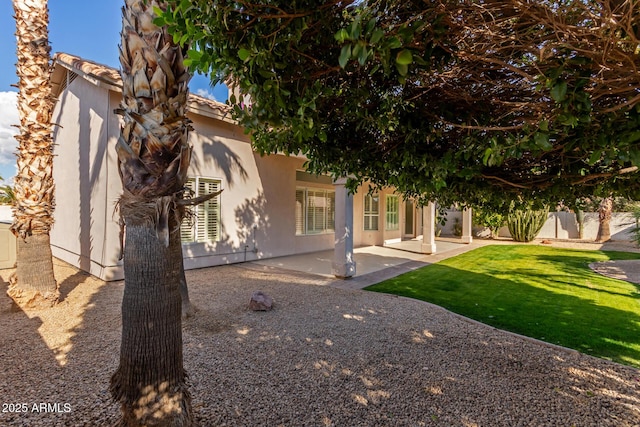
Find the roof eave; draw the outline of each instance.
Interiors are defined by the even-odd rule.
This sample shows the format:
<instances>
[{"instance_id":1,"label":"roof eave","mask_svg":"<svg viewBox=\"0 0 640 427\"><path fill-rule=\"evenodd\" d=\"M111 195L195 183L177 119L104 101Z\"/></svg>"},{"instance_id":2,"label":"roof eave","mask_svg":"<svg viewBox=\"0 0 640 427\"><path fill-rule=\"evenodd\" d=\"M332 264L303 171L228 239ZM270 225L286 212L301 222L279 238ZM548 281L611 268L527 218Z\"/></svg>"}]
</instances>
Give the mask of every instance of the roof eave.
<instances>
[{"instance_id":1,"label":"roof eave","mask_svg":"<svg viewBox=\"0 0 640 427\"><path fill-rule=\"evenodd\" d=\"M51 78L53 96L57 98L60 94L64 85L64 81L67 77L69 71L75 73L94 85L107 90L122 93L122 86L120 78L115 79L82 70L82 66L74 65L72 61L80 61L88 66L92 66L104 69L104 74L113 74L115 69L108 66L91 62L75 56L60 52L54 55L54 66ZM188 111L203 116L233 124L238 123L230 117L230 111L226 105L190 93L188 101Z\"/></svg>"}]
</instances>

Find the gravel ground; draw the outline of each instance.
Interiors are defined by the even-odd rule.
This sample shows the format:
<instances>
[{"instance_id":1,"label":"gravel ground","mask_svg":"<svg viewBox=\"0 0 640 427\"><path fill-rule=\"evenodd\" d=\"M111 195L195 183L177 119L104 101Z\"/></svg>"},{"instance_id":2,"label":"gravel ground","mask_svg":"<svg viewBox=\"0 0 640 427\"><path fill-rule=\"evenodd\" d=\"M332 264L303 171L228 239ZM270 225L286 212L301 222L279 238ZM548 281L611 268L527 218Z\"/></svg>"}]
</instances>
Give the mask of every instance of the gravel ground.
<instances>
[{"instance_id":1,"label":"gravel ground","mask_svg":"<svg viewBox=\"0 0 640 427\"><path fill-rule=\"evenodd\" d=\"M258 269L247 265L219 267L188 272L191 298L200 311L184 323L185 365L190 375L195 417L201 426L633 426L640 426L640 371L507 333L464 319L432 305L400 297L330 287L327 279L298 273ZM0 298L0 358L2 365L0 380L0 426L107 426L116 421L118 409L106 392L110 376L117 366L120 337L120 305L124 283L105 283L56 260L56 273L61 286L63 303L47 311L24 311L12 306L5 294L10 269L0 271L4 283ZM249 296L258 289L275 298L274 310L267 312L247 311Z\"/></svg>"}]
</instances>

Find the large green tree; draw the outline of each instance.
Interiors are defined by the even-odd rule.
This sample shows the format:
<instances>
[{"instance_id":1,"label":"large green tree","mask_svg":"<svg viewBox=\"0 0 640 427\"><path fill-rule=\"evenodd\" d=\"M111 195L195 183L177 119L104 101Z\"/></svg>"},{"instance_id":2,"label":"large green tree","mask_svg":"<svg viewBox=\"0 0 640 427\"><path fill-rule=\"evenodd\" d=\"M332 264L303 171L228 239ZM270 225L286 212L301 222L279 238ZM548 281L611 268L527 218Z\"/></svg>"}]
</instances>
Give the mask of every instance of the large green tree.
<instances>
[{"instance_id":1,"label":"large green tree","mask_svg":"<svg viewBox=\"0 0 640 427\"><path fill-rule=\"evenodd\" d=\"M255 147L262 152L305 153L310 170L352 177L353 187L365 179L380 185L393 185L406 194L447 203L457 201L478 205L500 205L510 200L570 201L585 195L616 193L639 197L640 85L640 3L629 0L545 0L465 1L459 0L399 1L211 1L171 1L163 20L178 42L191 41L188 66L211 75L214 82L228 82L243 95L231 99L237 119L252 133Z\"/></svg>"}]
</instances>

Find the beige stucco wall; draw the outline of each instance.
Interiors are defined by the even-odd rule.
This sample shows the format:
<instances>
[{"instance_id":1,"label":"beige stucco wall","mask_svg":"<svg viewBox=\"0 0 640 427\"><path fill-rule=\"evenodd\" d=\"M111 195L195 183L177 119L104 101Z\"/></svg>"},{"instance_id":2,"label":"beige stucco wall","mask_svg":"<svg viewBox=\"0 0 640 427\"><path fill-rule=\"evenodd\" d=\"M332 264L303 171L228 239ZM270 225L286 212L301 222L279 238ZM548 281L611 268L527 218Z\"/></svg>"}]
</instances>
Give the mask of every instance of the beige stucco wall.
<instances>
[{"instance_id":1,"label":"beige stucco wall","mask_svg":"<svg viewBox=\"0 0 640 427\"><path fill-rule=\"evenodd\" d=\"M334 234L295 236L295 203L296 171L303 168L304 159L279 155L259 156L251 148L248 137L240 127L228 122L190 113L194 128L189 137L194 149L189 175L219 179L224 190L220 197L221 215L221 239L217 242L184 244L185 267L189 269L333 248ZM115 145L119 132L119 117L112 112L118 106L121 95L78 77L61 93L54 111L54 121L59 124L54 133L56 143L55 152L54 177L56 184L56 221L51 233L52 249L55 256L106 280L117 280L123 278L122 263L118 258L120 252L118 219L114 206L122 190L117 168Z\"/></svg>"},{"instance_id":2,"label":"beige stucco wall","mask_svg":"<svg viewBox=\"0 0 640 427\"><path fill-rule=\"evenodd\" d=\"M194 130L189 137L194 148L189 177L199 176L221 180L224 191L220 196L221 216L221 237L219 242L184 244L185 268L193 268L267 258L332 248L334 235L295 236L295 205L296 171L303 168L304 159L279 155L260 156L251 149L249 138L240 127L233 124L199 116L192 116Z\"/></svg>"},{"instance_id":3,"label":"beige stucco wall","mask_svg":"<svg viewBox=\"0 0 640 427\"><path fill-rule=\"evenodd\" d=\"M119 181L114 151L115 137L119 131L118 118L112 111L117 106L119 98L114 94L110 96L107 90L94 85L81 78L76 78L60 95L54 111L53 120L58 126L54 130L55 147L54 176L56 187L56 199L55 222L51 232L53 255L97 276L108 279L118 278L119 262L118 226L114 214L115 203L118 195Z\"/></svg>"},{"instance_id":4,"label":"beige stucco wall","mask_svg":"<svg viewBox=\"0 0 640 427\"><path fill-rule=\"evenodd\" d=\"M2 221L0 224L0 269L14 268L15 266L17 255L16 251L17 249L17 242L16 238L11 231L11 221Z\"/></svg>"}]
</instances>

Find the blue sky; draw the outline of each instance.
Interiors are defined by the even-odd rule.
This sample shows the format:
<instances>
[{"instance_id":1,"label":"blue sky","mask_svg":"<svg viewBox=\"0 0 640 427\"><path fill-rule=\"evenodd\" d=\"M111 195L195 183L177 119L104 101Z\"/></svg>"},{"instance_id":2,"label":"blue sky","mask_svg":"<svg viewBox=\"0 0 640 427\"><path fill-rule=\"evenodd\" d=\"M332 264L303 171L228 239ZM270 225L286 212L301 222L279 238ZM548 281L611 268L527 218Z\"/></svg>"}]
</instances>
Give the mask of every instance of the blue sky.
<instances>
[{"instance_id":1,"label":"blue sky","mask_svg":"<svg viewBox=\"0 0 640 427\"><path fill-rule=\"evenodd\" d=\"M52 49L52 53L60 51L80 56L119 69L118 54L119 34L121 27L121 8L124 4L124 0L49 0L49 36ZM6 180L15 174L15 158L14 153L17 145L12 135L17 131L12 125L19 123L15 103L15 93L17 89L10 86L18 81L15 72L16 55L15 27L12 2L8 0L0 0L0 176ZM208 79L203 76L195 76L191 82L190 88L192 92L211 97L221 101L226 101L226 91L224 87L211 88Z\"/></svg>"}]
</instances>

